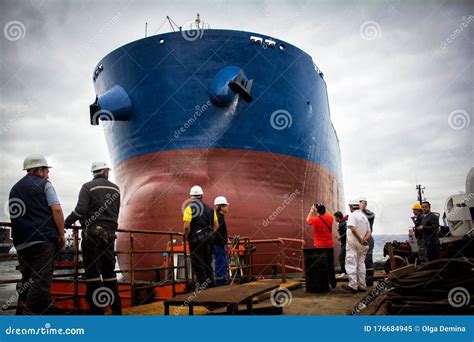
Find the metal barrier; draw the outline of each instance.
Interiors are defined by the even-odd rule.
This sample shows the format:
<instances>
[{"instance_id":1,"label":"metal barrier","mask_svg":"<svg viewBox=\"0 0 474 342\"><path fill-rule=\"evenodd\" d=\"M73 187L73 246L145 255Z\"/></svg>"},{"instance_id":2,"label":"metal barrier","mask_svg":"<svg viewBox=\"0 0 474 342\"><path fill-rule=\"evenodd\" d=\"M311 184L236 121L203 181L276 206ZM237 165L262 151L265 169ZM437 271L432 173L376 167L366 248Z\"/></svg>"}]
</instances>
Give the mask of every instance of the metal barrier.
<instances>
[{"instance_id":1,"label":"metal barrier","mask_svg":"<svg viewBox=\"0 0 474 342\"><path fill-rule=\"evenodd\" d=\"M255 274L253 269L259 267L264 269L269 266L275 266L280 269L282 283L285 283L287 279L287 269L295 272L302 273L304 268L292 266L287 264L287 258L298 260L298 265L302 266L302 253L299 259L286 255L286 252L291 251L297 251L301 254L304 240L298 239L283 238L271 239L257 239L253 240L247 237L242 237L237 245L238 246L244 246L244 248L239 250L231 242L229 249L229 257L235 256L236 253L240 253L246 261L243 265L233 266L229 267L230 271L241 270L242 276L247 278L254 277L258 278L262 276L262 272ZM273 257L270 263L262 264L253 263L253 257L262 256L273 256ZM273 251L262 253L255 253L255 245L266 245L275 248L275 251ZM296 243L301 244L301 248L292 248L288 245L291 243ZM230 240L235 241L235 237Z\"/></svg>"},{"instance_id":2,"label":"metal barrier","mask_svg":"<svg viewBox=\"0 0 474 342\"><path fill-rule=\"evenodd\" d=\"M129 238L130 246L129 250L117 250L116 254L129 254L130 269L115 270L115 273L130 273L130 290L131 305L134 306L136 301L135 295L137 290L157 287L163 284L155 284L136 285L136 273L141 272L161 270L171 270L171 279L172 293L173 297L180 294L189 292L189 286L190 284L188 275L187 250L187 242L183 233L159 231L139 230L131 230L117 229L116 232L128 234ZM65 227L66 230L72 230L73 244L73 269L72 273L58 274L53 274L53 279L73 277L74 293L70 296L55 298L55 301L73 300L74 306L74 313L79 313L79 277L85 274L80 272L79 261L79 255L82 254L79 250L79 240L80 242L79 231L83 228L79 226ZM183 266L175 266L173 262L169 265L156 267L140 268L135 268L135 255L144 253L150 254L163 253L167 253L171 255L183 253L185 262ZM135 250L135 234L142 234L168 236L169 238L168 246L170 246L170 250ZM176 287L177 281L174 270L184 269L185 287L185 292L177 292ZM18 283L22 279L11 279L7 280L0 280L0 284L5 284ZM183 252L174 250L178 244L175 237L182 239ZM0 222L0 226L5 227L11 227L11 222ZM6 310L16 309L16 306L9 306ZM127 290L121 290L119 292L129 291Z\"/></svg>"}]
</instances>

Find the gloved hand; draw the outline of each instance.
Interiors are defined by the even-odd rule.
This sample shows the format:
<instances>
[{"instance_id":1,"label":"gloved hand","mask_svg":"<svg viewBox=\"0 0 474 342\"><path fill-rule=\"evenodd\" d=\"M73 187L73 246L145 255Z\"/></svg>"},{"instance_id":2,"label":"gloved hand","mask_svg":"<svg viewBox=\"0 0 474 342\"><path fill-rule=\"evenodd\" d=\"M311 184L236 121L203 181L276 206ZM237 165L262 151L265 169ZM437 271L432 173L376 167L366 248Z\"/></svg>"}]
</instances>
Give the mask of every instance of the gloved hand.
<instances>
[{"instance_id":1,"label":"gloved hand","mask_svg":"<svg viewBox=\"0 0 474 342\"><path fill-rule=\"evenodd\" d=\"M72 217L71 216L70 214L65 220L65 226L66 228L72 226L76 220Z\"/></svg>"}]
</instances>

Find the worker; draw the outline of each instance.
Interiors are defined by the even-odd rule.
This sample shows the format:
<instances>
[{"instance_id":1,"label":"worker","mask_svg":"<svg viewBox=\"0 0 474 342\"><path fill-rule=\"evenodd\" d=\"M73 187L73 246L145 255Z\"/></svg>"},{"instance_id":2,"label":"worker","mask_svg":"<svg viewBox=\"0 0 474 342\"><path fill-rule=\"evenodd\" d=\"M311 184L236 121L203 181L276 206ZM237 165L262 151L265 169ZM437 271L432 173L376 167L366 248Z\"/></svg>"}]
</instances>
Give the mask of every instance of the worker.
<instances>
[{"instance_id":1,"label":"worker","mask_svg":"<svg viewBox=\"0 0 474 342\"><path fill-rule=\"evenodd\" d=\"M349 285L343 285L342 288L353 293L367 291L366 278L365 260L369 245L369 239L371 234L369 221L366 216L359 209L361 203L357 200L350 200L349 205L350 213L347 223L346 261L345 266L349 279Z\"/></svg>"},{"instance_id":2,"label":"worker","mask_svg":"<svg viewBox=\"0 0 474 342\"><path fill-rule=\"evenodd\" d=\"M374 243L373 232L373 227L375 218L375 214L367 208L367 199L362 197L359 201L360 207L361 212L366 216L369 222L371 234L368 240L368 244L369 248L366 257L365 261L366 271L366 282L367 286L373 286L374 271L373 256Z\"/></svg>"},{"instance_id":3,"label":"worker","mask_svg":"<svg viewBox=\"0 0 474 342\"><path fill-rule=\"evenodd\" d=\"M214 244L213 237L213 233L218 227L218 220L216 212L208 205L203 200L203 189L199 186L195 184L190 191L191 203L185 209L183 216L184 228L184 232L190 247L191 259L191 263L195 278L195 289L202 287L212 287L214 283L212 265L212 255Z\"/></svg>"},{"instance_id":4,"label":"worker","mask_svg":"<svg viewBox=\"0 0 474 342\"><path fill-rule=\"evenodd\" d=\"M418 247L418 257L419 261L423 263L428 261L425 249L425 247L423 239L423 234L417 229L421 224L423 217L422 207L420 203L416 202L417 203L414 203L412 207L412 211L414 216L412 216L412 220L414 224L414 232Z\"/></svg>"},{"instance_id":5,"label":"worker","mask_svg":"<svg viewBox=\"0 0 474 342\"><path fill-rule=\"evenodd\" d=\"M347 221L348 215L344 216L341 211L337 211L334 215L335 220L338 224L338 235L336 238L340 243L339 264L340 262L341 274L337 277L340 279L344 279L348 276L345 268L346 248L346 237L347 225Z\"/></svg>"},{"instance_id":6,"label":"worker","mask_svg":"<svg viewBox=\"0 0 474 342\"><path fill-rule=\"evenodd\" d=\"M325 205L316 203L312 206L307 216L307 223L312 226L314 237L314 247L327 249L327 255L328 281L332 288L335 288L337 284L336 282L334 264L334 245L332 231L333 221L333 217L326 213Z\"/></svg>"},{"instance_id":7,"label":"worker","mask_svg":"<svg viewBox=\"0 0 474 342\"><path fill-rule=\"evenodd\" d=\"M422 216L421 224L415 229L423 234L423 239L426 255L427 260L431 261L439 259L439 252L440 244L438 236L439 226L439 218L437 214L431 212L431 204L427 201L423 201L422 204L423 218Z\"/></svg>"},{"instance_id":8,"label":"worker","mask_svg":"<svg viewBox=\"0 0 474 342\"><path fill-rule=\"evenodd\" d=\"M228 281L228 268L227 249L228 233L225 218L228 212L229 204L227 200L224 196L217 196L214 201L215 210L217 215L218 221L218 227L214 234L214 253L215 275L215 286L227 285Z\"/></svg>"},{"instance_id":9,"label":"worker","mask_svg":"<svg viewBox=\"0 0 474 342\"><path fill-rule=\"evenodd\" d=\"M9 211L11 223L13 243L17 252L19 263L19 267L22 277L20 282L17 286L19 296L18 303L17 315L28 314L52 314L57 313L56 307L50 296L50 291L54 268L54 260L58 251L64 249L66 243L64 229L64 218L62 208L55 190L48 178L50 166L42 155L30 155L24 160L23 167L27 174L16 183L12 188L9 195Z\"/></svg>"},{"instance_id":10,"label":"worker","mask_svg":"<svg viewBox=\"0 0 474 342\"><path fill-rule=\"evenodd\" d=\"M81 186L76 207L66 219L65 224L67 228L79 220L82 227L82 251L86 282L86 298L89 308L88 313L92 315L104 315L104 307L110 305L113 315L122 315L121 299L119 295L115 266L116 262L115 251L116 229L117 231L120 205L120 191L118 186L109 180L110 167L104 162L98 162L92 163L91 170L94 178Z\"/></svg>"}]
</instances>

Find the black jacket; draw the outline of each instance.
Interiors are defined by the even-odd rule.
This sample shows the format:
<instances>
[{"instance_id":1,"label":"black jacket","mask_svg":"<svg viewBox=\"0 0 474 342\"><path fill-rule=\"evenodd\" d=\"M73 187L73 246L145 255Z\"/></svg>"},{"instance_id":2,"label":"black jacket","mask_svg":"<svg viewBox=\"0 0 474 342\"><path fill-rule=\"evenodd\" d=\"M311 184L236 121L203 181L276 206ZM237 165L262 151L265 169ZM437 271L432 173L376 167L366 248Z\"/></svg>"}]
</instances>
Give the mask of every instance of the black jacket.
<instances>
[{"instance_id":1,"label":"black jacket","mask_svg":"<svg viewBox=\"0 0 474 342\"><path fill-rule=\"evenodd\" d=\"M371 231L372 233L373 231L373 227L375 218L375 214L371 211L367 209L362 212L366 215L366 216L369 222L370 227Z\"/></svg>"},{"instance_id":2,"label":"black jacket","mask_svg":"<svg viewBox=\"0 0 474 342\"><path fill-rule=\"evenodd\" d=\"M227 244L228 236L227 228L225 220L224 215L218 212L217 214L219 226L215 232L214 233L214 244L224 246Z\"/></svg>"},{"instance_id":3,"label":"black jacket","mask_svg":"<svg viewBox=\"0 0 474 342\"><path fill-rule=\"evenodd\" d=\"M116 230L118 226L118 219L120 204L120 191L118 186L106 179L104 175L100 175L95 177L92 181L85 183L80 190L78 202L73 212L65 219L65 225L70 226L78 219L83 227L95 226L98 225L109 229Z\"/></svg>"},{"instance_id":4,"label":"black jacket","mask_svg":"<svg viewBox=\"0 0 474 342\"><path fill-rule=\"evenodd\" d=\"M431 212L429 214L425 215L423 215L423 217L421 221L421 225L423 226L423 231L422 229L424 241L430 243L439 241L438 237L439 225L439 217L435 214Z\"/></svg>"},{"instance_id":5,"label":"black jacket","mask_svg":"<svg viewBox=\"0 0 474 342\"><path fill-rule=\"evenodd\" d=\"M347 221L344 219L338 223L338 232L341 239L340 241L342 246L346 244L347 235L346 237L347 231Z\"/></svg>"}]
</instances>

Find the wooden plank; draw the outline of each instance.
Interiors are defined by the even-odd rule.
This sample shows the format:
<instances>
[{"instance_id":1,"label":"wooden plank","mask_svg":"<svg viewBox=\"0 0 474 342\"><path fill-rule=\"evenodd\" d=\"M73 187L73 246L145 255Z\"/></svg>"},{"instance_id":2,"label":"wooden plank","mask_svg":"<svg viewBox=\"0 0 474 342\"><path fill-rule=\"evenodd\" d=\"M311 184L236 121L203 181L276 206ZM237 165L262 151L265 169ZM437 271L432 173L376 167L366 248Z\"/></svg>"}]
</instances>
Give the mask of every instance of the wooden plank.
<instances>
[{"instance_id":1,"label":"wooden plank","mask_svg":"<svg viewBox=\"0 0 474 342\"><path fill-rule=\"evenodd\" d=\"M267 279L263 280L260 280L257 282L278 284L280 289L286 289L291 290L296 289L301 287L303 283L300 281L290 280L285 283L280 283L282 282L278 279ZM269 298L270 298L271 293L268 292L253 298L253 302L260 302Z\"/></svg>"},{"instance_id":2,"label":"wooden plank","mask_svg":"<svg viewBox=\"0 0 474 342\"><path fill-rule=\"evenodd\" d=\"M395 270L396 265L395 264L395 260L394 251L392 243L387 243L387 251L389 255L390 264L391 270Z\"/></svg>"},{"instance_id":3,"label":"wooden plank","mask_svg":"<svg viewBox=\"0 0 474 342\"><path fill-rule=\"evenodd\" d=\"M279 287L279 284L271 284L255 282L239 285L229 285L211 288L198 293L193 293L181 295L175 297L167 300L165 302L171 305L178 305L183 304L186 302L191 302L195 305L198 304L202 305L237 304L243 303L263 293L270 291Z\"/></svg>"},{"instance_id":4,"label":"wooden plank","mask_svg":"<svg viewBox=\"0 0 474 342\"><path fill-rule=\"evenodd\" d=\"M406 265L408 266L401 267L401 268L390 271L389 276L390 279L397 279L404 276L412 273L416 270L414 265Z\"/></svg>"},{"instance_id":5,"label":"wooden plank","mask_svg":"<svg viewBox=\"0 0 474 342\"><path fill-rule=\"evenodd\" d=\"M147 315L165 315L165 306L163 301L162 301L152 303L123 309L123 315L130 315L134 316ZM190 313L188 307L182 306L170 306L169 309L169 315L174 316L186 316ZM204 307L196 306L193 309L193 315L207 315L211 312Z\"/></svg>"}]
</instances>

